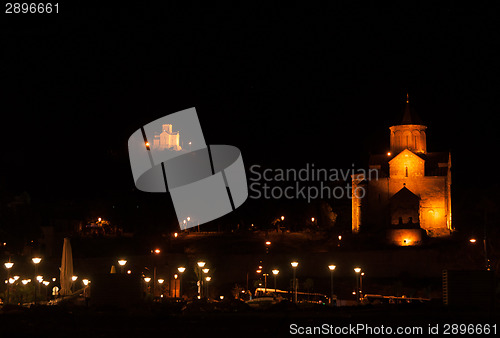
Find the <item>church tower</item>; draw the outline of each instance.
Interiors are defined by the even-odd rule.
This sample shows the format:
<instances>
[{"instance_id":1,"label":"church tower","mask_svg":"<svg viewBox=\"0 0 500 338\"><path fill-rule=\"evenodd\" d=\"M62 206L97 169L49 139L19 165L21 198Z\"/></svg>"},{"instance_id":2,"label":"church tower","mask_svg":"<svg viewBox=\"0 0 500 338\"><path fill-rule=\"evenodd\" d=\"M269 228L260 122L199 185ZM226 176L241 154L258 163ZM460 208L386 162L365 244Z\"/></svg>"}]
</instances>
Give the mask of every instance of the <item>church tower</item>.
<instances>
[{"instance_id":1,"label":"church tower","mask_svg":"<svg viewBox=\"0 0 500 338\"><path fill-rule=\"evenodd\" d=\"M393 155L395 155L405 149L408 149L415 153L427 154L426 135L425 131L427 127L423 125L420 119L410 106L408 92L402 121L400 125L396 125L389 128L391 132L390 137L390 150Z\"/></svg>"}]
</instances>

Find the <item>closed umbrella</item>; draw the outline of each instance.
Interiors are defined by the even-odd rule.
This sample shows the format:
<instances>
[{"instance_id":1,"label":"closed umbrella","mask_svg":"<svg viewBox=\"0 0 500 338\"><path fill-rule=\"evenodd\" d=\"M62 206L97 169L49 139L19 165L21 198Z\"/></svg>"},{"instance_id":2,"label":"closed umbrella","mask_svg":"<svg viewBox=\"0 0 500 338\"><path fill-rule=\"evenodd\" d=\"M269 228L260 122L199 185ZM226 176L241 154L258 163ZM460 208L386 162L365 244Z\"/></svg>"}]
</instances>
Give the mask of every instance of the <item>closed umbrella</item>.
<instances>
[{"instance_id":1,"label":"closed umbrella","mask_svg":"<svg viewBox=\"0 0 500 338\"><path fill-rule=\"evenodd\" d=\"M70 238L64 238L64 242L63 246L62 257L60 272L60 277L61 287L60 294L63 296L71 294L72 278L73 274L73 264L72 251L70 242Z\"/></svg>"}]
</instances>

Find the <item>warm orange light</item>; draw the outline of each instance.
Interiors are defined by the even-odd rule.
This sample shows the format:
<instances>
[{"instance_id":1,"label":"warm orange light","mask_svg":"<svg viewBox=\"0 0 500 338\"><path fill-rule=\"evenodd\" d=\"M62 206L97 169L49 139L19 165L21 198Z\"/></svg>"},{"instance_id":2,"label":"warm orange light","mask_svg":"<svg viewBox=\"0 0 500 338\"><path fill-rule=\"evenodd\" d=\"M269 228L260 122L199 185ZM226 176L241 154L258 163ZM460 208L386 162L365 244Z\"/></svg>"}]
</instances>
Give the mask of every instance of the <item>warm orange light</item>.
<instances>
[{"instance_id":1,"label":"warm orange light","mask_svg":"<svg viewBox=\"0 0 500 338\"><path fill-rule=\"evenodd\" d=\"M474 238L472 238L468 241L471 243L476 243L477 240Z\"/></svg>"},{"instance_id":2,"label":"warm orange light","mask_svg":"<svg viewBox=\"0 0 500 338\"><path fill-rule=\"evenodd\" d=\"M285 217L283 216L281 216L281 221L284 221Z\"/></svg>"},{"instance_id":3,"label":"warm orange light","mask_svg":"<svg viewBox=\"0 0 500 338\"><path fill-rule=\"evenodd\" d=\"M174 234L175 239L176 238L178 237L178 233L176 231Z\"/></svg>"},{"instance_id":4,"label":"warm orange light","mask_svg":"<svg viewBox=\"0 0 500 338\"><path fill-rule=\"evenodd\" d=\"M159 249L155 249L154 252L156 254L158 254L162 251Z\"/></svg>"},{"instance_id":5,"label":"warm orange light","mask_svg":"<svg viewBox=\"0 0 500 338\"><path fill-rule=\"evenodd\" d=\"M267 241L264 243L268 246L271 245L271 241Z\"/></svg>"},{"instance_id":6,"label":"warm orange light","mask_svg":"<svg viewBox=\"0 0 500 338\"><path fill-rule=\"evenodd\" d=\"M387 152L387 156L391 156L391 152Z\"/></svg>"},{"instance_id":7,"label":"warm orange light","mask_svg":"<svg viewBox=\"0 0 500 338\"><path fill-rule=\"evenodd\" d=\"M145 143L147 149L148 148L150 147L150 143L148 142Z\"/></svg>"},{"instance_id":8,"label":"warm orange light","mask_svg":"<svg viewBox=\"0 0 500 338\"><path fill-rule=\"evenodd\" d=\"M260 274L260 273L263 271L259 269L255 271L257 272L256 273Z\"/></svg>"},{"instance_id":9,"label":"warm orange light","mask_svg":"<svg viewBox=\"0 0 500 338\"><path fill-rule=\"evenodd\" d=\"M314 222L315 220L315 218L313 216L311 219L311 222Z\"/></svg>"}]
</instances>

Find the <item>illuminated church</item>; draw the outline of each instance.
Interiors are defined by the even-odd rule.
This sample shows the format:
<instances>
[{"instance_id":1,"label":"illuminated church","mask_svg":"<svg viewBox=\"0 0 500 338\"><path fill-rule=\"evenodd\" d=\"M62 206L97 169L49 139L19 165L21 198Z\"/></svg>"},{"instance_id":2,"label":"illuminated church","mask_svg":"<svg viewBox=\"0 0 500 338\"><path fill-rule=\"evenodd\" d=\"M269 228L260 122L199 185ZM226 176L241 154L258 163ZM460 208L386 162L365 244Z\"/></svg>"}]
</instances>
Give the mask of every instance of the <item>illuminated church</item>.
<instances>
[{"instance_id":1,"label":"illuminated church","mask_svg":"<svg viewBox=\"0 0 500 338\"><path fill-rule=\"evenodd\" d=\"M162 131L159 135L157 132L154 136L153 145L153 150L169 150L180 151L181 149L179 144L179 140L180 136L178 131L176 132L172 132L172 124L162 124Z\"/></svg>"},{"instance_id":2,"label":"illuminated church","mask_svg":"<svg viewBox=\"0 0 500 338\"><path fill-rule=\"evenodd\" d=\"M361 174L353 175L352 228L352 233L361 233L365 231L385 234L387 240L391 243L403 246L419 245L425 236L434 237L445 237L450 235L453 230L451 210L451 154L447 152L427 152L426 132L427 128L410 106L408 95L401 124L390 127L390 152L384 154L372 155L369 160L369 170L375 170L378 175L371 175L370 181ZM364 187L364 196L360 193L354 193L357 187Z\"/></svg>"}]
</instances>

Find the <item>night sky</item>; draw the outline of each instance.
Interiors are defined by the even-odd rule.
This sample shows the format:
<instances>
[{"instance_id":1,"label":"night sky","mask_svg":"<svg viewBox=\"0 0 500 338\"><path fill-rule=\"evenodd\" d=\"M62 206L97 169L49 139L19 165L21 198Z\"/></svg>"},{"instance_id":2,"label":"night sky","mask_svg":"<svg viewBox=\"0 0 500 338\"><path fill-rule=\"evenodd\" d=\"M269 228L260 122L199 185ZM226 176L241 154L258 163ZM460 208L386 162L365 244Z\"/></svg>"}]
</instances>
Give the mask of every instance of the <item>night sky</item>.
<instances>
[{"instance_id":1,"label":"night sky","mask_svg":"<svg viewBox=\"0 0 500 338\"><path fill-rule=\"evenodd\" d=\"M174 211L168 196L135 192L127 152L127 138L141 126L167 114L196 106L207 144L230 144L240 148L246 167L255 164L277 168L300 167L310 162L324 168L366 167L369 154L387 152L389 145L389 127L400 121L407 91L414 107L428 128L428 151L452 151L453 187L458 192L490 185L497 186L494 166L498 137L498 51L498 9L475 3L473 7L461 7L454 4L408 4L386 7L378 3L367 5L356 2L348 5L326 2L313 6L287 2L259 5L192 4L188 6L128 4L106 8L83 3L60 4L60 15L1 15L1 42L2 120L0 170L0 193L5 203L14 194L27 190L33 203L52 208L65 203L95 203L107 211L111 206L129 208L136 204L155 202L154 212L167 211L172 219Z\"/></svg>"}]
</instances>

